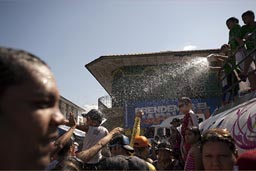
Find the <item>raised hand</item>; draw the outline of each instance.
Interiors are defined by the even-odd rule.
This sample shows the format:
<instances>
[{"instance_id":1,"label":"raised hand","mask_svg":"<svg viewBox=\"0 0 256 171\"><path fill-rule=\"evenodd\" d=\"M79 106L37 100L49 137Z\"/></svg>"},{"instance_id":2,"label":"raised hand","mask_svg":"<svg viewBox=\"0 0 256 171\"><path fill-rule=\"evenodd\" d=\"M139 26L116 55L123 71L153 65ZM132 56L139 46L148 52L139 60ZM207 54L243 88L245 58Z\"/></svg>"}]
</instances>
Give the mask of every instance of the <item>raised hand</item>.
<instances>
[{"instance_id":1,"label":"raised hand","mask_svg":"<svg viewBox=\"0 0 256 171\"><path fill-rule=\"evenodd\" d=\"M124 130L124 129L120 127L118 127L114 128L111 132L110 130L110 134L114 134L113 135L117 134L121 134Z\"/></svg>"},{"instance_id":2,"label":"raised hand","mask_svg":"<svg viewBox=\"0 0 256 171\"><path fill-rule=\"evenodd\" d=\"M142 117L144 114L145 113L141 110L140 110L136 113L136 117L138 117L142 118Z\"/></svg>"},{"instance_id":3,"label":"raised hand","mask_svg":"<svg viewBox=\"0 0 256 171\"><path fill-rule=\"evenodd\" d=\"M68 126L70 126L71 127L76 125L76 120L74 116L74 113L72 112L70 112L69 117L69 121Z\"/></svg>"}]
</instances>

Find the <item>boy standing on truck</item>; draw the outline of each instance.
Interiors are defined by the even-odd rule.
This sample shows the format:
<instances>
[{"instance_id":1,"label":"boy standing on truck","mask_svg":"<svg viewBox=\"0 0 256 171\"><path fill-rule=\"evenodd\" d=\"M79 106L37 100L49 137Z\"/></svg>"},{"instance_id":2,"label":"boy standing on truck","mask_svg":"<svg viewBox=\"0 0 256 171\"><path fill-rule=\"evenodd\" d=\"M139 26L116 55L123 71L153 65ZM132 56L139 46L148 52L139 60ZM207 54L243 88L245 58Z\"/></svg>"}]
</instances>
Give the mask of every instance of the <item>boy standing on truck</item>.
<instances>
[{"instance_id":1,"label":"boy standing on truck","mask_svg":"<svg viewBox=\"0 0 256 171\"><path fill-rule=\"evenodd\" d=\"M190 98L186 97L183 97L179 99L178 102L179 111L184 114L184 116L181 127L181 133L182 137L181 150L184 161L186 160L187 152L189 151L190 147L190 145L185 142L185 133L186 129L193 126L197 126L198 128L198 120L196 115L192 110L192 103Z\"/></svg>"},{"instance_id":2,"label":"boy standing on truck","mask_svg":"<svg viewBox=\"0 0 256 171\"><path fill-rule=\"evenodd\" d=\"M242 71L243 71L240 75L241 78L249 76L248 77L250 84L251 90L255 90L256 88L256 77L255 72L251 73L250 72L251 69L250 68L253 61L255 66L256 62L255 63L256 58L256 55L255 51L256 45L256 27L255 16L253 11L247 11L242 14L242 19L245 25L242 26L240 34L240 38L244 40L245 42L247 56L248 54L249 56L244 62L244 67Z\"/></svg>"}]
</instances>

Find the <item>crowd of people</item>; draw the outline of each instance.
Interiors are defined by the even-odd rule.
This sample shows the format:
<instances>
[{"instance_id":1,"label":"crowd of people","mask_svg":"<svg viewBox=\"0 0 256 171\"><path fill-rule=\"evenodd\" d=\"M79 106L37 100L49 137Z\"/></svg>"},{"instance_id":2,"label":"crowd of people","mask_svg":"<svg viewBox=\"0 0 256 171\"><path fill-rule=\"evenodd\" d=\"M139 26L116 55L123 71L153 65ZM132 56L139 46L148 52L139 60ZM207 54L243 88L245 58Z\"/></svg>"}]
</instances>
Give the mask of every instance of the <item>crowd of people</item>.
<instances>
[{"instance_id":1,"label":"crowd of people","mask_svg":"<svg viewBox=\"0 0 256 171\"><path fill-rule=\"evenodd\" d=\"M223 105L225 105L236 99L238 95L240 90L241 94L244 92L250 92L256 90L256 75L255 71L256 51L256 27L255 16L253 11L250 10L243 13L241 17L245 25L240 26L239 19L235 18L236 17L231 17L226 20L226 25L229 31L229 38L228 43L221 46L221 55L216 55L223 63L222 70L220 70L220 78L222 81L222 85L223 97L222 101Z\"/></svg>"},{"instance_id":2,"label":"crowd of people","mask_svg":"<svg viewBox=\"0 0 256 171\"><path fill-rule=\"evenodd\" d=\"M101 125L103 119L103 115L99 110L93 109L83 115L85 121L85 125L77 125L73 113L71 113L68 119L64 118L59 109L59 94L54 77L48 65L38 57L25 51L8 48L0 48L0 127L1 125L0 133L2 136L0 143L0 149L2 153L0 160L0 170L121 170L185 170L189 171L198 170L256 170L255 164L256 158L256 154L255 150L249 151L239 155L236 148L234 140L228 130L220 128L211 129L202 134L198 127L198 121L196 116L192 110L192 101L187 97L183 97L178 101L179 111L185 115L180 124L178 119L173 120L170 124L173 134L167 138L158 138L151 141L140 133L140 124L143 111L140 111L136 114L134 130L130 138L123 134L123 128L117 127L109 132L105 127ZM229 44L227 46L235 57L231 61L232 69L235 63L244 60L244 56L241 56L244 52L248 54L250 58L245 59L244 65L240 65L238 77L243 80L248 76L251 88L255 89L254 79L255 74L249 72L252 61L255 61L255 53L250 53L255 47L255 34L256 24L254 20L254 12L248 11L241 15L245 25L240 27L237 19L233 17L227 20L227 25L230 30ZM72 135L75 129L80 129L86 133L81 150L78 150L78 145ZM67 132L59 137L57 129L62 123L71 127Z\"/></svg>"}]
</instances>

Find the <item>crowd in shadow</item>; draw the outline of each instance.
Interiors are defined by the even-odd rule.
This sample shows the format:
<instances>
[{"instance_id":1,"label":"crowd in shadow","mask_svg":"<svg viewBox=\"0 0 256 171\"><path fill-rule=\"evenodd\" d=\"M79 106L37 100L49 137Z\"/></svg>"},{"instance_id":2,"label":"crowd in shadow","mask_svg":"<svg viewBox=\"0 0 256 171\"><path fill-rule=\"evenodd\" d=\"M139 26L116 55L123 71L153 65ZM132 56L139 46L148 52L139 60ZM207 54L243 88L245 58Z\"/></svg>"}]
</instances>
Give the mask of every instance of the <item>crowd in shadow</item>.
<instances>
[{"instance_id":1,"label":"crowd in shadow","mask_svg":"<svg viewBox=\"0 0 256 171\"><path fill-rule=\"evenodd\" d=\"M256 154L255 150L248 151L242 154L238 154L234 140L228 130L220 128L210 129L203 133L199 131L197 116L193 113L191 100L187 97L180 98L178 104L180 112L185 115L181 123L178 118L169 124L172 132L169 137L157 137L151 140L140 134L140 124L143 111L137 111L135 119L133 132L130 138L123 134L123 129L119 127L115 128L109 132L102 124L103 115L99 110L93 109L83 115L86 124L78 125L72 112L67 120L61 113L59 107L59 94L54 77L48 65L38 57L25 51L8 48L0 48L0 116L1 136L0 147L2 154L0 158L0 170L7 170L188 170L255 170ZM226 57L224 67L227 75L227 84L222 87L228 90L235 79L249 82L250 90L255 90L255 65L255 48L256 40L254 15L253 11L247 11L241 15L245 25L240 27L237 19L233 17L229 18L226 23L229 30L229 43L221 47ZM78 148L78 144L72 135L76 128L86 132L82 148ZM233 99L237 94L238 89L227 91L223 99L224 103ZM67 125L71 128L62 135L58 135L58 125ZM239 63L244 60L244 64Z\"/></svg>"}]
</instances>

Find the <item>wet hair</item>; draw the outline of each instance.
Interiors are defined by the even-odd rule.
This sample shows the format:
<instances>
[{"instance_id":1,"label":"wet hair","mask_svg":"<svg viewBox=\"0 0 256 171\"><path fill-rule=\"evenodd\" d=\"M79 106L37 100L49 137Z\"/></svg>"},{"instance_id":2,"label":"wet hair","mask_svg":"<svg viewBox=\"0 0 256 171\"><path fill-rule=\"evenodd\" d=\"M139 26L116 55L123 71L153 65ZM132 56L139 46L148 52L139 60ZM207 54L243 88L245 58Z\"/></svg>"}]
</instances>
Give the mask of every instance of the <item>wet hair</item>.
<instances>
[{"instance_id":1,"label":"wet hair","mask_svg":"<svg viewBox=\"0 0 256 171\"><path fill-rule=\"evenodd\" d=\"M201 133L198 127L196 126L192 126L185 129L191 132L196 136L198 136L198 140L201 140Z\"/></svg>"},{"instance_id":2,"label":"wet hair","mask_svg":"<svg viewBox=\"0 0 256 171\"><path fill-rule=\"evenodd\" d=\"M229 131L226 129L218 128L214 128L209 130L203 134L201 144L201 150L202 150L204 145L208 142L222 142L228 145L229 148L234 155L237 156L237 150L235 144L235 142Z\"/></svg>"},{"instance_id":3,"label":"wet hair","mask_svg":"<svg viewBox=\"0 0 256 171\"><path fill-rule=\"evenodd\" d=\"M229 22L233 22L238 24L239 22L239 20L238 19L234 17L231 17L226 20L226 24Z\"/></svg>"},{"instance_id":4,"label":"wet hair","mask_svg":"<svg viewBox=\"0 0 256 171\"><path fill-rule=\"evenodd\" d=\"M46 66L49 68L47 64L39 58L32 54L22 50L16 50L16 49L0 47L0 86L1 84L0 91L0 95L2 95L7 88L11 86L20 84L28 80L31 75L31 69L41 65Z\"/></svg>"},{"instance_id":5,"label":"wet hair","mask_svg":"<svg viewBox=\"0 0 256 171\"><path fill-rule=\"evenodd\" d=\"M188 97L181 97L178 101L181 103L183 103L187 105L188 104L192 104L192 102L190 98Z\"/></svg>"},{"instance_id":6,"label":"wet hair","mask_svg":"<svg viewBox=\"0 0 256 171\"><path fill-rule=\"evenodd\" d=\"M89 117L91 120L96 122L96 126L99 126L101 123L103 119L103 117L104 117L102 112L96 109L91 109L88 113L84 114L81 115L84 117Z\"/></svg>"},{"instance_id":7,"label":"wet hair","mask_svg":"<svg viewBox=\"0 0 256 171\"><path fill-rule=\"evenodd\" d=\"M246 16L252 17L254 20L255 17L254 12L250 10L247 11L242 14L242 18Z\"/></svg>"}]
</instances>

